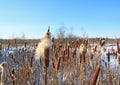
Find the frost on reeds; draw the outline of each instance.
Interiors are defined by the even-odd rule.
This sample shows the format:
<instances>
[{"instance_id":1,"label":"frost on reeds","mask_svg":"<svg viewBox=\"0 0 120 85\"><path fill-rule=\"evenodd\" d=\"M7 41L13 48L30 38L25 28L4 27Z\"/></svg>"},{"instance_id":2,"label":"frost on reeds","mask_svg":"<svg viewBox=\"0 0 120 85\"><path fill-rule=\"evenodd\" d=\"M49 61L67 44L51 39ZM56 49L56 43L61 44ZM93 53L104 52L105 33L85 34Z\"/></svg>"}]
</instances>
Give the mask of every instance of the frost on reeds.
<instances>
[{"instance_id":1,"label":"frost on reeds","mask_svg":"<svg viewBox=\"0 0 120 85\"><path fill-rule=\"evenodd\" d=\"M54 43L54 39L51 39L50 33L48 29L48 31L45 35L45 37L41 40L36 49L36 45L34 48L30 53L26 47L24 50L24 46L25 47L30 45L24 44L24 45L23 49L17 50L16 54L8 53L6 59L8 67L6 72L4 67L5 66L1 64L2 68L1 74L2 82L3 80L2 85L46 85L95 85L102 85L106 84L110 85L119 85L119 78L120 60L119 53L117 54L118 58L111 57L111 51L109 57L107 56L105 52L105 58L103 63L102 56L102 47L104 47L104 45L102 42L98 44L93 45L89 44L87 40L84 40L81 44L80 40L76 40L68 43L69 44L65 43L68 41L62 42L64 41L59 41ZM14 40L11 44L9 41L9 45L11 45L9 49L11 52L11 46L15 44ZM37 67L36 63L37 59L41 65L39 66L41 67ZM117 61L114 65L110 65L112 64L111 60L115 60ZM104 66L104 62L106 63L107 67ZM101 61L99 62L101 63L97 63L97 60ZM116 52L116 50L111 50L114 52ZM40 58L42 62L41 64L40 62ZM5 74L7 74L7 77L5 77ZM111 67L115 67L113 68L111 70ZM31 55L32 52L33 55ZM108 52L107 48L106 49ZM119 66L118 64L119 61Z\"/></svg>"}]
</instances>

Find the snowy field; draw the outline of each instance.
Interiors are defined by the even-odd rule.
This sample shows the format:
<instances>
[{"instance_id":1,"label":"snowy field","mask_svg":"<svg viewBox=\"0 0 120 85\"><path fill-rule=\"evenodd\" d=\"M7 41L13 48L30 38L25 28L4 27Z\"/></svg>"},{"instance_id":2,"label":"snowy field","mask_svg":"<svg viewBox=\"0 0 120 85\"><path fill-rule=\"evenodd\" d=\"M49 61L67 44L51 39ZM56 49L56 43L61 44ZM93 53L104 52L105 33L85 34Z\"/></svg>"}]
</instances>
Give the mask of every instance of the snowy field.
<instances>
[{"instance_id":1,"label":"snowy field","mask_svg":"<svg viewBox=\"0 0 120 85\"><path fill-rule=\"evenodd\" d=\"M98 57L97 53L94 53L93 56L93 60L91 65L90 61L91 62L89 58L89 52L87 52L85 56L86 60L84 64L79 62L81 58L80 57L78 50L77 51L73 59L72 55L72 51L74 51L74 48L70 50L69 55L69 60L66 62L63 61L63 59L61 59L59 68L56 72L57 59L54 57L58 56L57 57L63 56L62 54L62 50L55 49L50 51L49 66L47 69L47 80L45 79L46 77L46 71L42 65L37 65L39 64L35 62L34 56L36 47L27 46L26 48L23 46L19 47L3 48L0 52L0 60L1 66L4 62L6 64L3 66L5 69L0 71L2 76L4 76L4 77L3 81L1 76L1 81L3 83L0 85L44 85L46 81L48 85L89 85L90 81L91 83L91 78L93 78L94 71L98 64L97 61ZM100 71L99 76L97 81L97 85L106 85L106 84L113 85L119 85L120 83L120 65L118 61L118 57L119 55L117 52L117 48L116 44L106 44L105 46L101 48L100 59ZM108 61L108 51L111 55L110 54L110 61ZM90 50L92 47L91 45L91 48L87 48ZM116 53L117 54L113 55L111 54ZM2 71L4 71L3 75L2 75ZM105 51L102 50L106 49L105 50ZM54 63L55 67L53 65ZM81 72L84 71L86 72ZM111 80L112 78L112 82Z\"/></svg>"}]
</instances>

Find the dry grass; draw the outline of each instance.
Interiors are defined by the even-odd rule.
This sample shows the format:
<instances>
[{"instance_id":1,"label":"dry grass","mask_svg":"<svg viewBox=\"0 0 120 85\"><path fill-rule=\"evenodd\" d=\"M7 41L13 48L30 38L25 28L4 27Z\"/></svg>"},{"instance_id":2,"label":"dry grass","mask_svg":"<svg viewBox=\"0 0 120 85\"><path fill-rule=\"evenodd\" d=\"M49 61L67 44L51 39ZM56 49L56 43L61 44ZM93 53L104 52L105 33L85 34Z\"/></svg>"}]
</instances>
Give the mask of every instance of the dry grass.
<instances>
[{"instance_id":1,"label":"dry grass","mask_svg":"<svg viewBox=\"0 0 120 85\"><path fill-rule=\"evenodd\" d=\"M115 69L110 69L110 67L111 67L109 63L104 63L103 65L100 57L101 55L100 49L99 51L95 45L95 48L91 48L89 47L90 50L89 51L85 50L89 48L86 46L90 44L89 43L83 42L84 44L80 43L79 40L74 40L76 41L65 43L61 42L55 43L51 46L47 46L43 47L38 50L42 50L43 57L41 60L41 61L45 61L39 66L37 65L35 57L34 58L35 50L33 50L30 52L29 52L25 49L21 50L23 51L17 51L17 53L13 55L14 54L8 54L8 56L6 58L6 67L2 66L3 71L2 69L1 80L2 84L0 85L36 85L34 84L41 85L90 85L88 84L95 85L118 85L120 84L120 80L119 79L120 75L118 69L118 67L113 68ZM119 57L115 59L117 59L120 66L120 57ZM14 42L16 47L18 47L17 42ZM25 48L28 46L26 42L24 45ZM29 56L28 55L29 53L33 53L33 55ZM36 45L32 46L36 49ZM10 48L10 44L8 44L9 49ZM49 47L51 48L46 48L45 47ZM111 58L111 56L107 57L110 58ZM43 51L43 48L45 48L45 49ZM79 53L79 49L81 49L80 51ZM94 51L94 52L92 51L93 49ZM107 66L102 66L105 65Z\"/></svg>"}]
</instances>

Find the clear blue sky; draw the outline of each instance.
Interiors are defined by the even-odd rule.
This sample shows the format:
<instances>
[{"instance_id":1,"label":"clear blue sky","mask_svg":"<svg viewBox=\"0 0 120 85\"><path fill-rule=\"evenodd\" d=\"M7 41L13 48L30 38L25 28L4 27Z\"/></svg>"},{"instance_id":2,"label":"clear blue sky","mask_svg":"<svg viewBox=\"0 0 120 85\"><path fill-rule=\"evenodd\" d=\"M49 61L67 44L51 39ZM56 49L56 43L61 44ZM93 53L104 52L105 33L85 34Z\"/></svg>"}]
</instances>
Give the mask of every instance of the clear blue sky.
<instances>
[{"instance_id":1,"label":"clear blue sky","mask_svg":"<svg viewBox=\"0 0 120 85\"><path fill-rule=\"evenodd\" d=\"M120 0L0 0L0 38L9 38L20 37L24 32L26 36L26 38L42 38L46 31L48 26L52 27L51 28L52 35L56 36L55 35L57 31L61 26L63 23L66 28L66 34L72 31L72 33L78 36L83 36L84 32L89 37L110 37L114 38L116 37L120 37Z\"/></svg>"}]
</instances>

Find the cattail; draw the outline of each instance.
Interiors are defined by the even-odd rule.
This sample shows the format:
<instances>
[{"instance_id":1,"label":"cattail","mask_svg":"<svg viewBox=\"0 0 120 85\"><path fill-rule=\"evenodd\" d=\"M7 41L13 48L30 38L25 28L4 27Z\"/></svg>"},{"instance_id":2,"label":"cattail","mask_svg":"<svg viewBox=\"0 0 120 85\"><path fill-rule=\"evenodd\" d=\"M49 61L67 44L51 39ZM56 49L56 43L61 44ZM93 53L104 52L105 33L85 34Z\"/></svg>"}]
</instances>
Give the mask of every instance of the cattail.
<instances>
[{"instance_id":1,"label":"cattail","mask_svg":"<svg viewBox=\"0 0 120 85\"><path fill-rule=\"evenodd\" d=\"M74 58L74 56L76 53L76 48L75 48L72 53L72 57Z\"/></svg>"},{"instance_id":2,"label":"cattail","mask_svg":"<svg viewBox=\"0 0 120 85\"><path fill-rule=\"evenodd\" d=\"M2 50L2 44L0 42L0 50Z\"/></svg>"},{"instance_id":3,"label":"cattail","mask_svg":"<svg viewBox=\"0 0 120 85\"><path fill-rule=\"evenodd\" d=\"M52 58L52 67L55 68L54 60Z\"/></svg>"},{"instance_id":4,"label":"cattail","mask_svg":"<svg viewBox=\"0 0 120 85\"><path fill-rule=\"evenodd\" d=\"M110 52L108 50L108 62L110 62Z\"/></svg>"},{"instance_id":5,"label":"cattail","mask_svg":"<svg viewBox=\"0 0 120 85\"><path fill-rule=\"evenodd\" d=\"M64 63L65 61L65 50L62 51L62 57Z\"/></svg>"},{"instance_id":6,"label":"cattail","mask_svg":"<svg viewBox=\"0 0 120 85\"><path fill-rule=\"evenodd\" d=\"M117 57L117 50L115 53L115 57L117 60L118 55Z\"/></svg>"},{"instance_id":7,"label":"cattail","mask_svg":"<svg viewBox=\"0 0 120 85\"><path fill-rule=\"evenodd\" d=\"M60 66L61 56L60 58L59 56L58 61L56 65L56 71L58 72Z\"/></svg>"},{"instance_id":8,"label":"cattail","mask_svg":"<svg viewBox=\"0 0 120 85\"><path fill-rule=\"evenodd\" d=\"M35 60L37 61L43 58L43 57L45 53L46 52L44 52L46 48L51 48L52 47L51 34L49 28L48 31L45 35L44 37L38 45L36 49L35 56Z\"/></svg>"},{"instance_id":9,"label":"cattail","mask_svg":"<svg viewBox=\"0 0 120 85\"><path fill-rule=\"evenodd\" d=\"M80 40L78 38L76 41L76 47L79 47L80 43Z\"/></svg>"},{"instance_id":10,"label":"cattail","mask_svg":"<svg viewBox=\"0 0 120 85\"><path fill-rule=\"evenodd\" d=\"M54 36L51 41L52 41L53 44L52 47L53 52L55 48L54 43Z\"/></svg>"},{"instance_id":11,"label":"cattail","mask_svg":"<svg viewBox=\"0 0 120 85\"><path fill-rule=\"evenodd\" d=\"M54 44L54 38L53 36L52 41Z\"/></svg>"},{"instance_id":12,"label":"cattail","mask_svg":"<svg viewBox=\"0 0 120 85\"><path fill-rule=\"evenodd\" d=\"M85 52L82 52L82 62L85 63Z\"/></svg>"},{"instance_id":13,"label":"cattail","mask_svg":"<svg viewBox=\"0 0 120 85\"><path fill-rule=\"evenodd\" d=\"M58 58L58 52L55 52L55 57L57 61Z\"/></svg>"},{"instance_id":14,"label":"cattail","mask_svg":"<svg viewBox=\"0 0 120 85\"><path fill-rule=\"evenodd\" d=\"M99 74L100 68L101 67L97 66L93 75L93 77L90 85L96 85L96 82Z\"/></svg>"},{"instance_id":15,"label":"cattail","mask_svg":"<svg viewBox=\"0 0 120 85\"><path fill-rule=\"evenodd\" d=\"M118 59L119 65L120 63L120 57L119 55Z\"/></svg>"},{"instance_id":16,"label":"cattail","mask_svg":"<svg viewBox=\"0 0 120 85\"><path fill-rule=\"evenodd\" d=\"M6 71L7 62L2 62L2 64L0 64L0 68L2 69L1 80L1 85L4 85L5 81L5 77Z\"/></svg>"},{"instance_id":17,"label":"cattail","mask_svg":"<svg viewBox=\"0 0 120 85\"><path fill-rule=\"evenodd\" d=\"M15 85L15 79L14 75L15 73L15 69L12 69L12 73L11 77L12 81L12 84Z\"/></svg>"},{"instance_id":18,"label":"cattail","mask_svg":"<svg viewBox=\"0 0 120 85\"><path fill-rule=\"evenodd\" d=\"M70 80L70 85L74 85L75 84L71 81Z\"/></svg>"},{"instance_id":19,"label":"cattail","mask_svg":"<svg viewBox=\"0 0 120 85\"><path fill-rule=\"evenodd\" d=\"M105 39L101 39L100 42L101 48L105 43Z\"/></svg>"},{"instance_id":20,"label":"cattail","mask_svg":"<svg viewBox=\"0 0 120 85\"><path fill-rule=\"evenodd\" d=\"M120 52L119 43L118 41L117 43L117 48L118 54Z\"/></svg>"},{"instance_id":21,"label":"cattail","mask_svg":"<svg viewBox=\"0 0 120 85\"><path fill-rule=\"evenodd\" d=\"M96 52L97 46L96 44L93 50L95 51L93 52Z\"/></svg>"},{"instance_id":22,"label":"cattail","mask_svg":"<svg viewBox=\"0 0 120 85\"><path fill-rule=\"evenodd\" d=\"M58 50L59 52L62 47L62 44L59 44Z\"/></svg>"},{"instance_id":23,"label":"cattail","mask_svg":"<svg viewBox=\"0 0 120 85\"><path fill-rule=\"evenodd\" d=\"M45 48L44 53L44 67L47 68L49 67L49 48Z\"/></svg>"},{"instance_id":24,"label":"cattail","mask_svg":"<svg viewBox=\"0 0 120 85\"><path fill-rule=\"evenodd\" d=\"M80 53L85 52L86 53L87 52L87 48L85 44L84 43L80 45L79 49Z\"/></svg>"},{"instance_id":25,"label":"cattail","mask_svg":"<svg viewBox=\"0 0 120 85\"><path fill-rule=\"evenodd\" d=\"M27 42L25 42L24 45L25 49L27 45Z\"/></svg>"},{"instance_id":26,"label":"cattail","mask_svg":"<svg viewBox=\"0 0 120 85\"><path fill-rule=\"evenodd\" d=\"M30 67L32 67L32 65L33 57L30 57Z\"/></svg>"},{"instance_id":27,"label":"cattail","mask_svg":"<svg viewBox=\"0 0 120 85\"><path fill-rule=\"evenodd\" d=\"M82 63L82 55L80 53L80 63Z\"/></svg>"},{"instance_id":28,"label":"cattail","mask_svg":"<svg viewBox=\"0 0 120 85\"><path fill-rule=\"evenodd\" d=\"M93 60L93 54L90 54L90 59Z\"/></svg>"},{"instance_id":29,"label":"cattail","mask_svg":"<svg viewBox=\"0 0 120 85\"><path fill-rule=\"evenodd\" d=\"M13 74L11 77L12 81L12 85L15 85L15 82Z\"/></svg>"},{"instance_id":30,"label":"cattail","mask_svg":"<svg viewBox=\"0 0 120 85\"><path fill-rule=\"evenodd\" d=\"M65 57L65 61L68 61L69 57L66 53Z\"/></svg>"},{"instance_id":31,"label":"cattail","mask_svg":"<svg viewBox=\"0 0 120 85\"><path fill-rule=\"evenodd\" d=\"M17 47L17 40L15 38L14 41L15 47Z\"/></svg>"},{"instance_id":32,"label":"cattail","mask_svg":"<svg viewBox=\"0 0 120 85\"><path fill-rule=\"evenodd\" d=\"M68 44L67 49L67 54L69 58L69 50L70 46Z\"/></svg>"},{"instance_id":33,"label":"cattail","mask_svg":"<svg viewBox=\"0 0 120 85\"><path fill-rule=\"evenodd\" d=\"M15 73L15 69L13 69L12 72L13 76Z\"/></svg>"}]
</instances>

